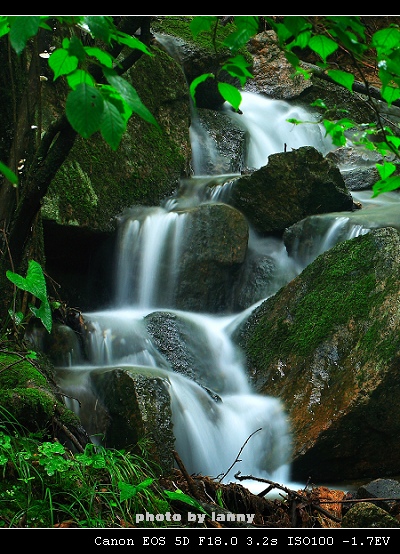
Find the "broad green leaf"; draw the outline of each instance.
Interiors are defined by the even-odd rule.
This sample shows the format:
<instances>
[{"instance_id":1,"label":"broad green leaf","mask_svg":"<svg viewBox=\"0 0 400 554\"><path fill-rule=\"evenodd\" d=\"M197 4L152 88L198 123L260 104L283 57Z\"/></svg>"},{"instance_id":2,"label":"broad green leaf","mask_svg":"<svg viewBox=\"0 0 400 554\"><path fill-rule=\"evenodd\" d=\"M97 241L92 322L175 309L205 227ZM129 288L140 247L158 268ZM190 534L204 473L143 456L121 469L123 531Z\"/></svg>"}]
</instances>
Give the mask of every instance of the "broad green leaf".
<instances>
[{"instance_id":1,"label":"broad green leaf","mask_svg":"<svg viewBox=\"0 0 400 554\"><path fill-rule=\"evenodd\" d=\"M231 58L223 65L222 65L221 69L226 70L230 75L238 78L242 87L246 82L248 78L253 78L252 73L246 68L251 65L246 61L244 57L240 55Z\"/></svg>"},{"instance_id":2,"label":"broad green leaf","mask_svg":"<svg viewBox=\"0 0 400 554\"><path fill-rule=\"evenodd\" d=\"M82 82L77 88L68 94L66 105L66 114L69 121L74 130L84 138L88 138L94 133L100 129L104 107L104 101L100 92L95 88Z\"/></svg>"},{"instance_id":3,"label":"broad green leaf","mask_svg":"<svg viewBox=\"0 0 400 554\"><path fill-rule=\"evenodd\" d=\"M133 49L137 49L147 54L152 56L153 54L145 44L135 37L129 35L118 31L112 38L121 44L124 44Z\"/></svg>"},{"instance_id":4,"label":"broad green leaf","mask_svg":"<svg viewBox=\"0 0 400 554\"><path fill-rule=\"evenodd\" d=\"M78 58L75 56L70 56L68 50L63 48L59 48L53 52L48 60L49 66L53 70L54 74L54 80L56 80L59 76L68 74L76 70L78 66Z\"/></svg>"},{"instance_id":5,"label":"broad green leaf","mask_svg":"<svg viewBox=\"0 0 400 554\"><path fill-rule=\"evenodd\" d=\"M327 107L323 100L321 99L316 99L315 101L310 104L313 107L318 107L323 109L327 109Z\"/></svg>"},{"instance_id":6,"label":"broad green leaf","mask_svg":"<svg viewBox=\"0 0 400 554\"><path fill-rule=\"evenodd\" d=\"M5 16L0 16L0 37L6 34L10 31L10 24L8 18Z\"/></svg>"},{"instance_id":7,"label":"broad green leaf","mask_svg":"<svg viewBox=\"0 0 400 554\"><path fill-rule=\"evenodd\" d=\"M123 118L126 124L132 114L132 110L128 103L126 102L115 88L110 85L102 85L100 89L102 95L104 100L109 102L113 104L117 109L120 114Z\"/></svg>"},{"instance_id":8,"label":"broad green leaf","mask_svg":"<svg viewBox=\"0 0 400 554\"><path fill-rule=\"evenodd\" d=\"M217 22L217 16L196 16L191 22L189 26L193 37L196 38L198 34L204 31L208 32Z\"/></svg>"},{"instance_id":9,"label":"broad green leaf","mask_svg":"<svg viewBox=\"0 0 400 554\"><path fill-rule=\"evenodd\" d=\"M303 49L307 47L310 39L312 35L310 31L304 31L298 35L293 43L291 43L291 48L298 47Z\"/></svg>"},{"instance_id":10,"label":"broad green leaf","mask_svg":"<svg viewBox=\"0 0 400 554\"><path fill-rule=\"evenodd\" d=\"M96 83L90 73L82 69L78 69L73 72L67 75L67 81L69 85L72 89L76 89L79 84L85 83L94 87Z\"/></svg>"},{"instance_id":11,"label":"broad green leaf","mask_svg":"<svg viewBox=\"0 0 400 554\"><path fill-rule=\"evenodd\" d=\"M14 322L16 326L18 326L22 323L24 319L24 315L22 311L14 312L13 310L9 309L8 312L10 316Z\"/></svg>"},{"instance_id":12,"label":"broad green leaf","mask_svg":"<svg viewBox=\"0 0 400 554\"><path fill-rule=\"evenodd\" d=\"M298 37L299 34L303 34L306 31L310 30L311 24L302 16L285 16L283 22L286 27L294 37Z\"/></svg>"},{"instance_id":13,"label":"broad green leaf","mask_svg":"<svg viewBox=\"0 0 400 554\"><path fill-rule=\"evenodd\" d=\"M354 122L347 118L343 118L343 119L336 121L323 120L323 124L326 130L326 134L331 136L333 144L336 146L344 146L346 143L346 139L344 131L354 126Z\"/></svg>"},{"instance_id":14,"label":"broad green leaf","mask_svg":"<svg viewBox=\"0 0 400 554\"><path fill-rule=\"evenodd\" d=\"M386 136L386 140L392 144L393 144L394 147L398 149L400 148L400 137L392 136Z\"/></svg>"},{"instance_id":15,"label":"broad green leaf","mask_svg":"<svg viewBox=\"0 0 400 554\"><path fill-rule=\"evenodd\" d=\"M100 39L107 44L109 44L112 36L116 30L114 25L110 16L84 16L84 23L86 24L94 38Z\"/></svg>"},{"instance_id":16,"label":"broad green leaf","mask_svg":"<svg viewBox=\"0 0 400 554\"><path fill-rule=\"evenodd\" d=\"M380 164L376 164L376 167L382 180L386 180L389 176L393 174L396 169L396 165L392 163L386 162L387 163Z\"/></svg>"},{"instance_id":17,"label":"broad green leaf","mask_svg":"<svg viewBox=\"0 0 400 554\"><path fill-rule=\"evenodd\" d=\"M158 123L151 113L141 101L139 95L132 85L123 78L119 76L114 72L104 67L104 73L110 85L116 89L116 90L133 111L146 121L154 125L158 128L160 128Z\"/></svg>"},{"instance_id":18,"label":"broad green leaf","mask_svg":"<svg viewBox=\"0 0 400 554\"><path fill-rule=\"evenodd\" d=\"M18 178L16 174L11 170L3 163L0 160L0 172L4 175L6 179L14 185L18 185Z\"/></svg>"},{"instance_id":19,"label":"broad green leaf","mask_svg":"<svg viewBox=\"0 0 400 554\"><path fill-rule=\"evenodd\" d=\"M400 30L396 27L387 27L389 28L382 29L373 34L371 42L371 46L375 48L380 52L388 52L394 48L398 48L400 43Z\"/></svg>"},{"instance_id":20,"label":"broad green leaf","mask_svg":"<svg viewBox=\"0 0 400 554\"><path fill-rule=\"evenodd\" d=\"M47 293L45 280L42 268L40 264L34 260L30 260L28 263L28 268L26 278L9 270L5 273L8 279L19 288L28 292L43 301L47 300Z\"/></svg>"},{"instance_id":21,"label":"broad green leaf","mask_svg":"<svg viewBox=\"0 0 400 554\"><path fill-rule=\"evenodd\" d=\"M320 56L324 62L326 62L326 58L330 55L337 50L338 46L336 42L329 38L325 36L321 35L316 35L311 38L308 44L310 48Z\"/></svg>"},{"instance_id":22,"label":"broad green leaf","mask_svg":"<svg viewBox=\"0 0 400 554\"><path fill-rule=\"evenodd\" d=\"M82 16L58 16L60 23L65 23L68 25L78 25L82 23L84 19L84 17Z\"/></svg>"},{"instance_id":23,"label":"broad green leaf","mask_svg":"<svg viewBox=\"0 0 400 554\"><path fill-rule=\"evenodd\" d=\"M304 123L304 121L295 119L296 118L288 118L286 121L292 124L297 125Z\"/></svg>"},{"instance_id":24,"label":"broad green leaf","mask_svg":"<svg viewBox=\"0 0 400 554\"><path fill-rule=\"evenodd\" d=\"M385 86L381 91L381 94L383 98L387 103L389 106L394 102L400 98L400 89L389 86Z\"/></svg>"},{"instance_id":25,"label":"broad green leaf","mask_svg":"<svg viewBox=\"0 0 400 554\"><path fill-rule=\"evenodd\" d=\"M122 136L126 129L126 122L125 120L114 104L106 100L104 103L104 107L100 130L104 139L114 151L118 149Z\"/></svg>"},{"instance_id":26,"label":"broad green leaf","mask_svg":"<svg viewBox=\"0 0 400 554\"><path fill-rule=\"evenodd\" d=\"M52 327L52 313L50 305L47 298L43 302L42 300L40 307L38 308L32 305L28 305L30 309L35 316L40 319L42 323L48 332L51 333Z\"/></svg>"},{"instance_id":27,"label":"broad green leaf","mask_svg":"<svg viewBox=\"0 0 400 554\"><path fill-rule=\"evenodd\" d=\"M218 89L220 93L224 100L230 103L236 112L238 110L242 100L241 92L234 86L227 83L218 83Z\"/></svg>"},{"instance_id":28,"label":"broad green leaf","mask_svg":"<svg viewBox=\"0 0 400 554\"><path fill-rule=\"evenodd\" d=\"M171 500L178 500L196 508L199 511L203 513L208 515L206 511L204 509L199 502L183 492L182 490L178 489L176 491L172 491L164 490L164 494Z\"/></svg>"},{"instance_id":29,"label":"broad green leaf","mask_svg":"<svg viewBox=\"0 0 400 554\"><path fill-rule=\"evenodd\" d=\"M68 52L70 56L74 56L79 59L78 60L82 62L86 57L86 53L82 43L76 36L72 36L69 43Z\"/></svg>"},{"instance_id":30,"label":"broad green leaf","mask_svg":"<svg viewBox=\"0 0 400 554\"><path fill-rule=\"evenodd\" d=\"M118 487L120 490L120 501L128 500L133 497L137 495L137 493L149 487L153 482L153 478L148 478L143 481L137 485L132 485L121 481L118 483Z\"/></svg>"},{"instance_id":31,"label":"broad green leaf","mask_svg":"<svg viewBox=\"0 0 400 554\"><path fill-rule=\"evenodd\" d=\"M203 74L196 78L191 82L189 90L190 90L190 94L195 105L196 105L195 95L197 86L201 83L210 78L214 79L215 77L213 73L205 73L207 74Z\"/></svg>"},{"instance_id":32,"label":"broad green leaf","mask_svg":"<svg viewBox=\"0 0 400 554\"><path fill-rule=\"evenodd\" d=\"M230 34L224 39L223 44L228 47L231 51L236 52L246 44L252 36L256 34L258 29L259 19L257 16L235 16L234 20L237 30Z\"/></svg>"},{"instance_id":33,"label":"broad green leaf","mask_svg":"<svg viewBox=\"0 0 400 554\"><path fill-rule=\"evenodd\" d=\"M326 19L333 23L333 27L335 30L340 29L345 34L350 28L361 37L365 42L365 29L364 25L360 21L360 16L327 16Z\"/></svg>"},{"instance_id":34,"label":"broad green leaf","mask_svg":"<svg viewBox=\"0 0 400 554\"><path fill-rule=\"evenodd\" d=\"M396 176L391 176L387 179L383 179L375 183L372 188L373 192L372 197L373 198L385 192L389 192L400 188L400 176L398 175Z\"/></svg>"},{"instance_id":35,"label":"broad green leaf","mask_svg":"<svg viewBox=\"0 0 400 554\"><path fill-rule=\"evenodd\" d=\"M40 16L16 16L11 19L10 35L10 41L13 48L18 55L23 51L26 46L27 41L38 32L39 27L41 20Z\"/></svg>"},{"instance_id":36,"label":"broad green leaf","mask_svg":"<svg viewBox=\"0 0 400 554\"><path fill-rule=\"evenodd\" d=\"M96 47L85 47L85 51L88 56L94 57L104 66L110 68L112 68L114 58L108 53Z\"/></svg>"},{"instance_id":37,"label":"broad green leaf","mask_svg":"<svg viewBox=\"0 0 400 554\"><path fill-rule=\"evenodd\" d=\"M338 70L328 70L327 74L330 77L337 83L343 86L352 92L352 89L355 78L353 74L348 73L344 71Z\"/></svg>"}]
</instances>

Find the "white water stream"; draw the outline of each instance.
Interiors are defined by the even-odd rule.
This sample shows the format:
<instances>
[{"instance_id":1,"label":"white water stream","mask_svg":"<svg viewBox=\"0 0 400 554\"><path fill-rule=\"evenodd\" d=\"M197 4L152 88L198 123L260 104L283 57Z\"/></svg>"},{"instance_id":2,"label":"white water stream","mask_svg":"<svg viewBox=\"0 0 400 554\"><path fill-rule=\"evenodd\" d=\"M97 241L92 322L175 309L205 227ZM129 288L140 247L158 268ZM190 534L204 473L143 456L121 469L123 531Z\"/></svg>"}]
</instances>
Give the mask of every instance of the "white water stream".
<instances>
[{"instance_id":1,"label":"white water stream","mask_svg":"<svg viewBox=\"0 0 400 554\"><path fill-rule=\"evenodd\" d=\"M115 305L111 310L83 314L93 327L89 363L82 363L81 359L71 357L71 365L63 370L62 387L69 394L81 400L82 407L71 406L83 415L89 372L102 367L142 367L145 374L162 375L169 384L176 449L189 472L217 477L225 474L240 454L240 459L225 478L225 482L232 481L237 471L286 484L290 482L290 431L284 407L278 399L255 394L248 382L242 353L236 348L230 338L233 329L255 306L249 306L241 313L222 316L208 313L192 313L176 310L174 302L175 283L179 273L180 247L185 238L185 213L176 209L201 202L195 183L208 178L195 176L181 184L186 189L180 203L175 197L157 208L131 208L121 216L116 285ZM294 126L285 122L288 117L310 120L312 116L303 110L260 95L243 93L242 115L231 114L249 133L247 166L258 168L267 163L269 154L310 144L325 154L332 147L317 124ZM275 257L279 270L269 290L269 296L292 279L319 254L339 241L368 231L368 223L352 222L352 213L321 218L323 230L306 252L302 247L301 238L290 258L281 240L274 238L260 238L251 230L249 248ZM172 312L191 324L192 334L188 345L197 382L173 371L168 361L158 350L144 324L144 317L157 310ZM201 148L196 142L196 133L192 133L194 156L201 156ZM255 482L244 483L253 490L258 490ZM219 401L214 400L208 390L219 396ZM226 179L221 175L221 190ZM202 167L197 159L193 166Z\"/></svg>"}]
</instances>

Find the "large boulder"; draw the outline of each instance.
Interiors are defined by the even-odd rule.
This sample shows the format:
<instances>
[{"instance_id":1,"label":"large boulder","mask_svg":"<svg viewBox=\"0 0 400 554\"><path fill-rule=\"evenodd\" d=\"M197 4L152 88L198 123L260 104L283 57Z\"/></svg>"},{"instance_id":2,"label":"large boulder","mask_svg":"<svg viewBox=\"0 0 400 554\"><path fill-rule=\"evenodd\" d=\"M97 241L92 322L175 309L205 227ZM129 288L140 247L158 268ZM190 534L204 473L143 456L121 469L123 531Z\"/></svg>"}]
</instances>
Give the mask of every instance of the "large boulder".
<instances>
[{"instance_id":1,"label":"large boulder","mask_svg":"<svg viewBox=\"0 0 400 554\"><path fill-rule=\"evenodd\" d=\"M382 228L339 244L320 256L285 287L257 307L237 332L236 340L246 353L249 376L257 392L279 397L288 411L293 435L293 478L305 481L309 479L332 482L371 476L396 475L400 472L400 446L398 440L400 429L400 367L399 344L400 318L399 304L400 286L400 234L394 228Z\"/></svg>"},{"instance_id":2,"label":"large boulder","mask_svg":"<svg viewBox=\"0 0 400 554\"><path fill-rule=\"evenodd\" d=\"M247 252L249 229L248 223L243 214L231 206L223 203L211 203L200 205L188 210L184 244L180 260L180 276L177 288L176 302L178 309L193 311L208 311L212 313L221 313L231 310L233 301L231 290Z\"/></svg>"},{"instance_id":3,"label":"large boulder","mask_svg":"<svg viewBox=\"0 0 400 554\"><path fill-rule=\"evenodd\" d=\"M353 209L353 200L336 165L325 158L314 147L306 146L292 151L270 155L267 165L248 175L244 175L235 181L229 202L244 214L257 232L262 233L281 233L286 228L309 215L338 211L349 210Z\"/></svg>"},{"instance_id":4,"label":"large boulder","mask_svg":"<svg viewBox=\"0 0 400 554\"><path fill-rule=\"evenodd\" d=\"M139 368L133 367L100 369L89 374L95 397L95 408L104 412L103 420L102 439L103 444L109 448L125 449L130 448L139 455L143 454L140 445L144 447L143 451L150 455L153 462L157 463L164 472L169 472L173 465L173 454L175 441L172 428L170 401L167 379L161 370ZM93 410L88 416L87 424L93 416ZM97 428L98 434L101 429Z\"/></svg>"}]
</instances>

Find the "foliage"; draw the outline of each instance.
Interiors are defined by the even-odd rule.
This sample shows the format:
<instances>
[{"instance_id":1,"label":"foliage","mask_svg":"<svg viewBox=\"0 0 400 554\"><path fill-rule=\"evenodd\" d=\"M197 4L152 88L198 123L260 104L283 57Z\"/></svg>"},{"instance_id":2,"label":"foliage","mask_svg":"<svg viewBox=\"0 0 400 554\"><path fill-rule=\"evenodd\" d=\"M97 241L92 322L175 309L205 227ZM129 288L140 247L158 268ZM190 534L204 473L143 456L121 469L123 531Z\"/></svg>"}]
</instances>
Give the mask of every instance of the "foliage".
<instances>
[{"instance_id":1,"label":"foliage","mask_svg":"<svg viewBox=\"0 0 400 554\"><path fill-rule=\"evenodd\" d=\"M5 273L7 277L17 288L30 293L41 302L39 307L29 304L30 310L42 323L48 332L50 333L52 329L52 312L47 293L47 289L45 279L41 265L34 260L30 260L28 266L27 274L25 278L22 276L9 270ZM10 315L17 326L22 324L25 318L23 311L9 310Z\"/></svg>"},{"instance_id":2,"label":"foliage","mask_svg":"<svg viewBox=\"0 0 400 554\"><path fill-rule=\"evenodd\" d=\"M362 70L362 64L366 55L375 52L373 61L378 69L378 76L381 83L381 97L389 107L400 98L400 30L396 24L377 31L368 40L365 26L362 22L360 16L320 16L317 23L307 16L286 16L282 17L264 16L264 20L276 33L279 46L294 69L293 77L299 74L308 79L312 76L313 68L303 69L298 51L311 51L319 58L315 65L334 82L352 92L356 77L355 72L365 86L368 95L370 86ZM400 187L400 176L395 174L396 166L386 159L389 155L400 159L400 139L390 126L384 125L380 116L379 109L369 95L369 100L375 107L377 122L366 122L358 138L353 142L380 153L384 160L382 164L376 164L381 179L373 186L373 197ZM224 43L234 54L258 31L260 24L260 17L250 16L237 16L233 18L238 29L225 39ZM356 123L347 117L334 121L324 118L323 123L326 131L331 137L335 146L342 146L347 143L346 130L356 128ZM252 76L243 57L237 56L232 58L220 68L239 79L241 86ZM214 27L219 24L219 18L215 16L198 16L193 19L191 26L194 36L202 32L214 32ZM241 101L240 92L231 85L219 81L218 88L221 96L237 110ZM335 56L339 50L347 53L351 63L351 70L338 68ZM196 87L209 77L218 79L218 75L209 73L200 76L191 83L190 91L194 100ZM318 107L326 107L321 99ZM301 122L291 120L297 125Z\"/></svg>"},{"instance_id":3,"label":"foliage","mask_svg":"<svg viewBox=\"0 0 400 554\"><path fill-rule=\"evenodd\" d=\"M9 414L2 411L0 429L0 527L134 527L136 513L165 513L170 510L169 491L164 491L157 483L156 477L157 467L146 462L146 445L142 444L142 458L128 452L110 449L88 444L83 453L74 455L58 442L40 442L40 436L25 433ZM181 499L195 505L189 496ZM143 521L143 525L153 526L154 522ZM157 527L163 524L157 521Z\"/></svg>"},{"instance_id":4,"label":"foliage","mask_svg":"<svg viewBox=\"0 0 400 554\"><path fill-rule=\"evenodd\" d=\"M62 47L54 50L47 61L54 74L54 81L64 75L71 90L68 95L66 103L66 115L72 127L84 138L88 138L98 130L112 149L116 150L126 129L128 121L132 113L136 113L145 120L157 126L158 124L150 112L142 103L135 89L112 68L118 64L111 54L98 47L85 45L76 33L70 38L63 38ZM138 39L120 31L116 28L110 16L57 16L59 24L68 24L71 29L78 28L94 39L99 39L107 45L118 43L133 49L138 49L148 55L153 55L148 48ZM51 30L48 24L49 16L0 16L0 36L9 33L11 45L18 55L23 51L29 38L36 34L40 27ZM105 82L96 81L90 69L92 65L101 70L101 77Z\"/></svg>"},{"instance_id":5,"label":"foliage","mask_svg":"<svg viewBox=\"0 0 400 554\"><path fill-rule=\"evenodd\" d=\"M400 188L400 175L394 175L395 166L384 157L393 156L400 160L400 138L389 125L384 125L379 112L379 108L370 95L370 85L363 72L362 65L366 55L373 53L373 62L378 69L378 76L382 86L380 91L381 97L389 107L400 98L400 30L396 24L377 31L368 40L365 26L362 22L360 16L321 16L322 23L316 30L311 20L305 16L286 16L278 21L271 17L266 18L277 35L280 46L295 70L295 75L300 74L307 78L311 76L313 69L304 69L296 52L311 49L319 58L316 64L330 79L352 92L355 80L355 72L364 84L370 102L374 107L378 122L367 122L356 143L380 153L384 159L383 163L376 165L381 178L373 187L373 196L395 189ZM346 129L357 127L353 121L346 117L338 121L323 120L326 132L331 136L335 145L342 146L346 143ZM345 52L350 59L352 71L337 68L337 63L333 55L340 50Z\"/></svg>"}]
</instances>

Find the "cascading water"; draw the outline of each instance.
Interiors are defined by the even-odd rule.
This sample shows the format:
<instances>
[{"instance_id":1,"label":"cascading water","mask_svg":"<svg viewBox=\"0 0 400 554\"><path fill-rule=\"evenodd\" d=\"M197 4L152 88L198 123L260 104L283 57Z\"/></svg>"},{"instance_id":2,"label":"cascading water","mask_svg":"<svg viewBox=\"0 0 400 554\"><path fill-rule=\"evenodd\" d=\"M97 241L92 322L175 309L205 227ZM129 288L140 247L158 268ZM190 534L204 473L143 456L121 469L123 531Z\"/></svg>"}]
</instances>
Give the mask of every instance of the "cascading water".
<instances>
[{"instance_id":1,"label":"cascading water","mask_svg":"<svg viewBox=\"0 0 400 554\"><path fill-rule=\"evenodd\" d=\"M160 207L127 209L120 219L115 300L114 307L106 311L83 314L92 329L88 351L89 363L83 363L81 358L72 356L70 364L60 369L60 385L65 392L81 400L81 407L72 401L71 407L87 420L83 398L87 399L89 413L97 399L91 397L88 375L100 368L133 366L144 374L162 376L169 385L176 449L189 472L217 477L223 475L225 482L233 481L236 471L285 483L290 481L290 432L284 408L278 399L255 394L248 382L242 355L230 338L235 326L255 307L250 305L242 313L220 316L208 313L191 313L175 309L175 287L179 275L181 247L185 239L186 208L204 202L221 201L228 176L220 176L219 192L213 197L204 198L201 193L208 178L195 176L183 181L181 195L169 199ZM265 164L271 153L305 145L311 145L325 153L333 147L324 137L320 127L314 123L304 127L285 124L286 118L308 119L312 116L303 111L293 114L295 109L284 102L272 100L259 95L243 93L242 116L230 113L230 117L238 118L250 137L247 150L249 167L258 168ZM275 258L280 269L266 296L271 295L297 275L314 257L337 242L360 232L367 232L368 228L359 223L353 224L343 214L325 227L325 237L315 244L311 252L301 252L301 244L296 245L290 257L281 241L275 238L260 238L250 230L249 251L266 252ZM172 313L190 323L191 332L186 346L194 379L172 371L170 362L156 346L144 323L144 317L155 311ZM199 144L195 143L192 148L196 156L203 155ZM203 167L201 160L194 163L194 167ZM95 433L95 424L87 426ZM241 461L234 465L239 452Z\"/></svg>"}]
</instances>

